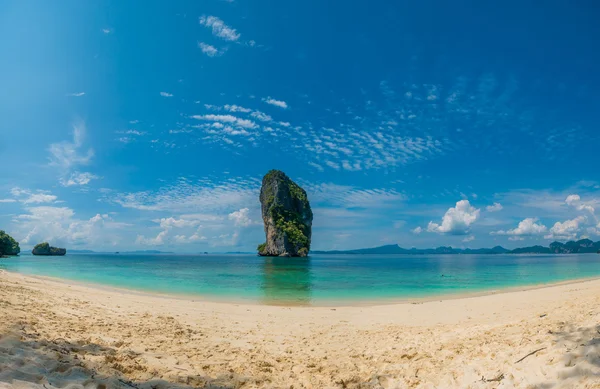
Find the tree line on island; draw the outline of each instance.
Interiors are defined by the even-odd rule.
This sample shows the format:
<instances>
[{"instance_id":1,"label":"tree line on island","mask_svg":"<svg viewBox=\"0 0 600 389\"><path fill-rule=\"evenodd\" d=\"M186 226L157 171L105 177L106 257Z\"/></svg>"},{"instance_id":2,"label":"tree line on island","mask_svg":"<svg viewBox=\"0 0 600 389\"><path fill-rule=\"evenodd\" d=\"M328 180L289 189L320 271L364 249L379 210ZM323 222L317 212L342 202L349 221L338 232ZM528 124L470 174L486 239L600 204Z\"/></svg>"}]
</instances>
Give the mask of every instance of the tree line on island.
<instances>
[{"instance_id":1,"label":"tree line on island","mask_svg":"<svg viewBox=\"0 0 600 389\"><path fill-rule=\"evenodd\" d=\"M20 254L20 247L18 242L4 231L0 229L0 257L11 256L15 256ZM38 244L33 248L32 253L33 255L52 256L64 256L66 253L66 249L62 248L58 248L51 246L46 242Z\"/></svg>"}]
</instances>

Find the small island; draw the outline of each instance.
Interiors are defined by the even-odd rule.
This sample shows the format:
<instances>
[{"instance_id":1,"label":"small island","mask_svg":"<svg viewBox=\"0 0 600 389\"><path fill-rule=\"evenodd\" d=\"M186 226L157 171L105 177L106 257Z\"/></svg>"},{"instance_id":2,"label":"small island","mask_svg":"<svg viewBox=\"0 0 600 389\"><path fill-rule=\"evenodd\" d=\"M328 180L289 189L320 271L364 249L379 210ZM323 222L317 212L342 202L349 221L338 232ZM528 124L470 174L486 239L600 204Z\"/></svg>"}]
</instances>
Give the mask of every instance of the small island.
<instances>
[{"instance_id":1,"label":"small island","mask_svg":"<svg viewBox=\"0 0 600 389\"><path fill-rule=\"evenodd\" d=\"M304 257L308 256L311 240L311 231L313 215L305 190L295 183L284 172L277 170L271 170L263 178L260 195L260 199L266 242L257 247L259 256Z\"/></svg>"},{"instance_id":2,"label":"small island","mask_svg":"<svg viewBox=\"0 0 600 389\"><path fill-rule=\"evenodd\" d=\"M4 232L6 231L0 230L0 257L7 256L14 256L19 255L20 251L19 243L9 235Z\"/></svg>"},{"instance_id":3,"label":"small island","mask_svg":"<svg viewBox=\"0 0 600 389\"><path fill-rule=\"evenodd\" d=\"M67 253L65 248L57 248L49 245L49 243L45 242L43 243L38 244L33 248L32 253L33 255L42 256L63 256Z\"/></svg>"}]
</instances>

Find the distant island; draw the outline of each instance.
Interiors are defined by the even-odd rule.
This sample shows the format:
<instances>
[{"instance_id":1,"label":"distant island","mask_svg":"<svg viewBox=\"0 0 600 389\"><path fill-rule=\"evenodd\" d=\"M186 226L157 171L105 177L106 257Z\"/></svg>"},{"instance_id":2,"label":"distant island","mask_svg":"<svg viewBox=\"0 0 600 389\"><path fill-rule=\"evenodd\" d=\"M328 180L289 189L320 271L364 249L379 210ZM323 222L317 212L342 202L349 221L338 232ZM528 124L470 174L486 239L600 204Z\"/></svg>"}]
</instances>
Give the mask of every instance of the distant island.
<instances>
[{"instance_id":1,"label":"distant island","mask_svg":"<svg viewBox=\"0 0 600 389\"><path fill-rule=\"evenodd\" d=\"M551 243L549 247L539 246L524 247L511 250L498 246L491 248L469 249L461 249L443 246L431 249L419 249L415 248L407 249L403 248L396 244L391 245L387 245L371 248L348 250L318 251L313 251L314 254L355 254L359 255L363 254L411 254L415 255L432 254L560 254L583 253L598 253L600 249L600 241L594 242L588 239L584 239L577 241L570 241L566 243L556 242Z\"/></svg>"},{"instance_id":2,"label":"distant island","mask_svg":"<svg viewBox=\"0 0 600 389\"><path fill-rule=\"evenodd\" d=\"M6 234L4 230L0 230L0 257L7 256L14 256L19 255L20 251L19 243L13 239L10 235Z\"/></svg>"},{"instance_id":3,"label":"distant island","mask_svg":"<svg viewBox=\"0 0 600 389\"><path fill-rule=\"evenodd\" d=\"M35 245L32 251L32 254L38 256L62 256L66 255L66 248L59 248L51 246L46 242Z\"/></svg>"}]
</instances>

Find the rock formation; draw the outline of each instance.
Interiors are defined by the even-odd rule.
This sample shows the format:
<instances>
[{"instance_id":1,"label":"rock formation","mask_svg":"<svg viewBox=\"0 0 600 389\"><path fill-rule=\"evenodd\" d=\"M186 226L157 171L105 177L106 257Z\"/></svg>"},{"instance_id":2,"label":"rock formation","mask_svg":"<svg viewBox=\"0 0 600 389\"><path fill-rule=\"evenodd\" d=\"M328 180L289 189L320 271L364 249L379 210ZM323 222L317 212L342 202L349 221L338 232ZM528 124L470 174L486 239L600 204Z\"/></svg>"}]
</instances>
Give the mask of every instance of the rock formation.
<instances>
[{"instance_id":1,"label":"rock formation","mask_svg":"<svg viewBox=\"0 0 600 389\"><path fill-rule=\"evenodd\" d=\"M266 238L266 242L258 246L258 254L262 256L293 256L306 257L310 249L312 220L313 216L306 192L289 178L282 171L271 170L263 178L260 196L260 200Z\"/></svg>"},{"instance_id":2,"label":"rock formation","mask_svg":"<svg viewBox=\"0 0 600 389\"><path fill-rule=\"evenodd\" d=\"M67 253L65 248L58 248L50 246L49 243L45 242L43 243L38 244L33 248L32 253L33 255L50 256L63 256Z\"/></svg>"},{"instance_id":3,"label":"rock formation","mask_svg":"<svg viewBox=\"0 0 600 389\"><path fill-rule=\"evenodd\" d=\"M19 255L20 251L19 243L14 240L11 236L7 234L2 230L0 230L0 256L10 256Z\"/></svg>"}]
</instances>

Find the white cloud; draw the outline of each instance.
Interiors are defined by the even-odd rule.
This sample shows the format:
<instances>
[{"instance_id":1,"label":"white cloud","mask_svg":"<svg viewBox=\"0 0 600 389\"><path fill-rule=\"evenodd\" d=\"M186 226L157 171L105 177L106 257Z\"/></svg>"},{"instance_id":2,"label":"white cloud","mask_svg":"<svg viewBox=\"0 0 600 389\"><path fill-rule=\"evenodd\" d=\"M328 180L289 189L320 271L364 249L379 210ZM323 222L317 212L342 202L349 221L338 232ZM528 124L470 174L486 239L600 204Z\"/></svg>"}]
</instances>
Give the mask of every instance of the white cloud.
<instances>
[{"instance_id":1,"label":"white cloud","mask_svg":"<svg viewBox=\"0 0 600 389\"><path fill-rule=\"evenodd\" d=\"M194 242L203 241L207 239L206 237L201 235L197 233L195 233L189 237L188 240L190 242Z\"/></svg>"},{"instance_id":2,"label":"white cloud","mask_svg":"<svg viewBox=\"0 0 600 389\"><path fill-rule=\"evenodd\" d=\"M147 238L142 235L138 235L135 242L137 244L145 246L156 246L165 244L169 233L169 230L164 230L160 232L159 232L156 237L152 238Z\"/></svg>"},{"instance_id":3,"label":"white cloud","mask_svg":"<svg viewBox=\"0 0 600 389\"><path fill-rule=\"evenodd\" d=\"M223 115L208 114L204 115L193 115L192 118L199 120L210 121L224 123L229 123L234 126L249 129L254 129L258 127L256 123L251 120L247 119L239 118L235 116L231 115Z\"/></svg>"},{"instance_id":4,"label":"white cloud","mask_svg":"<svg viewBox=\"0 0 600 389\"><path fill-rule=\"evenodd\" d=\"M183 219L177 219L173 217L164 218L157 220L161 227L165 229L174 227L176 228L195 227L199 225L200 221L196 219L197 220Z\"/></svg>"},{"instance_id":5,"label":"white cloud","mask_svg":"<svg viewBox=\"0 0 600 389\"><path fill-rule=\"evenodd\" d=\"M198 46L204 54L205 54L210 57L216 57L220 56L224 54L225 50L219 50L215 47L209 44L207 44L203 42L198 42Z\"/></svg>"},{"instance_id":6,"label":"white cloud","mask_svg":"<svg viewBox=\"0 0 600 389\"><path fill-rule=\"evenodd\" d=\"M220 18L213 16L207 16L203 15L198 19L200 24L212 29L212 34L218 37L227 41L236 41L240 38L240 34L234 29L226 25Z\"/></svg>"},{"instance_id":7,"label":"white cloud","mask_svg":"<svg viewBox=\"0 0 600 389\"><path fill-rule=\"evenodd\" d=\"M73 210L67 207L39 206L26 209L28 213L16 216L13 220L20 242L24 244L35 244L43 241L47 241L56 246L92 246L112 246L120 240L121 230L130 225L113 221L110 216L97 214L89 219L77 219Z\"/></svg>"},{"instance_id":8,"label":"white cloud","mask_svg":"<svg viewBox=\"0 0 600 389\"><path fill-rule=\"evenodd\" d=\"M324 169L321 165L311 161L310 162L309 160L308 165L313 167L319 171L322 172L324 171Z\"/></svg>"},{"instance_id":9,"label":"white cloud","mask_svg":"<svg viewBox=\"0 0 600 389\"><path fill-rule=\"evenodd\" d=\"M496 202L494 204L486 207L486 210L489 212L497 212L502 210L503 208L503 207L500 203Z\"/></svg>"},{"instance_id":10,"label":"white cloud","mask_svg":"<svg viewBox=\"0 0 600 389\"><path fill-rule=\"evenodd\" d=\"M0 199L0 203L13 203L17 201L18 200L12 199Z\"/></svg>"},{"instance_id":11,"label":"white cloud","mask_svg":"<svg viewBox=\"0 0 600 389\"><path fill-rule=\"evenodd\" d=\"M493 235L499 235L522 236L535 236L544 234L547 230L547 227L542 224L537 224L538 218L526 218L519 223L517 227L511 230L501 230L490 233Z\"/></svg>"},{"instance_id":12,"label":"white cloud","mask_svg":"<svg viewBox=\"0 0 600 389\"><path fill-rule=\"evenodd\" d=\"M274 99L270 97L266 97L268 98L263 98L263 101L267 103L268 104L272 105L285 109L289 108L288 107L287 103L284 101Z\"/></svg>"},{"instance_id":13,"label":"white cloud","mask_svg":"<svg viewBox=\"0 0 600 389\"><path fill-rule=\"evenodd\" d=\"M58 143L54 143L49 146L50 158L50 166L57 166L65 170L67 170L77 165L84 165L88 164L95 154L92 148L88 149L86 153L80 154L78 149L82 148L86 133L86 129L84 123L79 123L73 126L73 141L71 142L66 141Z\"/></svg>"},{"instance_id":14,"label":"white cloud","mask_svg":"<svg viewBox=\"0 0 600 389\"><path fill-rule=\"evenodd\" d=\"M228 219L234 221L234 226L245 227L249 226L253 223L249 216L249 208L243 208L241 209L233 212L228 215Z\"/></svg>"},{"instance_id":15,"label":"white cloud","mask_svg":"<svg viewBox=\"0 0 600 389\"><path fill-rule=\"evenodd\" d=\"M163 97L173 97L173 94L166 92L160 92L160 95Z\"/></svg>"},{"instance_id":16,"label":"white cloud","mask_svg":"<svg viewBox=\"0 0 600 389\"><path fill-rule=\"evenodd\" d=\"M582 225L587 222L587 218L584 216L579 216L574 219L561 222L556 222L552 228L550 229L549 234L544 237L547 239L558 239L560 240L575 239L580 231Z\"/></svg>"},{"instance_id":17,"label":"white cloud","mask_svg":"<svg viewBox=\"0 0 600 389\"><path fill-rule=\"evenodd\" d=\"M56 201L57 200L57 196L48 194L40 193L34 193L36 194L32 194L27 198L21 201L25 204L40 203L51 203Z\"/></svg>"},{"instance_id":18,"label":"white cloud","mask_svg":"<svg viewBox=\"0 0 600 389\"><path fill-rule=\"evenodd\" d=\"M248 113L252 112L252 110L248 108L243 107L236 105L231 105L227 104L223 106L223 109L228 111L231 112L237 112Z\"/></svg>"},{"instance_id":19,"label":"white cloud","mask_svg":"<svg viewBox=\"0 0 600 389\"><path fill-rule=\"evenodd\" d=\"M466 242L464 243L470 242L475 240L475 236L471 235L468 236L461 241L464 242Z\"/></svg>"},{"instance_id":20,"label":"white cloud","mask_svg":"<svg viewBox=\"0 0 600 389\"><path fill-rule=\"evenodd\" d=\"M90 181L94 179L98 179L99 177L88 172L73 172L68 179L62 178L60 180L61 185L66 187L73 186L80 186L87 185Z\"/></svg>"},{"instance_id":21,"label":"white cloud","mask_svg":"<svg viewBox=\"0 0 600 389\"><path fill-rule=\"evenodd\" d=\"M582 211L586 211L592 214L593 216L595 213L595 207L588 203L582 202L580 196L576 194L572 194L566 197L565 203L570 206L575 207L577 210Z\"/></svg>"},{"instance_id":22,"label":"white cloud","mask_svg":"<svg viewBox=\"0 0 600 389\"><path fill-rule=\"evenodd\" d=\"M123 133L125 134L138 136L142 136L146 134L145 132L142 132L138 130L128 130Z\"/></svg>"},{"instance_id":23,"label":"white cloud","mask_svg":"<svg viewBox=\"0 0 600 389\"><path fill-rule=\"evenodd\" d=\"M105 28L101 30L103 31L102 32L105 34L109 34L111 33L111 29Z\"/></svg>"},{"instance_id":24,"label":"white cloud","mask_svg":"<svg viewBox=\"0 0 600 389\"><path fill-rule=\"evenodd\" d=\"M462 200L457 202L455 208L449 208L443 217L441 225L433 222L429 222L427 229L428 232L433 232L445 234L463 235L468 233L471 225L479 218L480 210L472 206L468 200Z\"/></svg>"},{"instance_id":25,"label":"white cloud","mask_svg":"<svg viewBox=\"0 0 600 389\"><path fill-rule=\"evenodd\" d=\"M332 206L338 206L346 208L360 208L373 210L378 208L397 207L400 203L406 199L406 196L394 190L386 189L364 189L327 183L316 184L308 183L301 183L305 189L312 204L326 203Z\"/></svg>"},{"instance_id":26,"label":"white cloud","mask_svg":"<svg viewBox=\"0 0 600 389\"><path fill-rule=\"evenodd\" d=\"M16 197L17 197L19 201L25 204L30 204L51 203L57 201L57 196L50 194L47 192L39 190L35 193L27 189L22 189L18 187L11 188L11 194Z\"/></svg>"},{"instance_id":27,"label":"white cloud","mask_svg":"<svg viewBox=\"0 0 600 389\"><path fill-rule=\"evenodd\" d=\"M246 207L250 204L256 204L260 187L260 181L255 179L244 179L234 178L219 182L215 182L207 179L192 181L182 178L175 184L161 188L157 191L149 191L129 193L112 194L105 199L110 202L114 202L126 208L150 211L165 211L173 213L194 212L200 209L211 214L221 214ZM190 214L186 218L193 219Z\"/></svg>"},{"instance_id":28,"label":"white cloud","mask_svg":"<svg viewBox=\"0 0 600 389\"><path fill-rule=\"evenodd\" d=\"M258 120L266 122L269 122L273 120L271 116L266 114L259 111L255 111L251 113L251 116L257 119Z\"/></svg>"},{"instance_id":29,"label":"white cloud","mask_svg":"<svg viewBox=\"0 0 600 389\"><path fill-rule=\"evenodd\" d=\"M425 230L419 226L410 231L415 234L420 234Z\"/></svg>"},{"instance_id":30,"label":"white cloud","mask_svg":"<svg viewBox=\"0 0 600 389\"><path fill-rule=\"evenodd\" d=\"M66 96L75 97L80 97L85 95L85 92L78 92L74 93L71 93Z\"/></svg>"}]
</instances>

